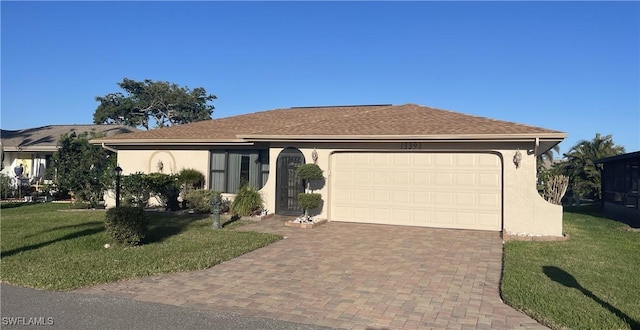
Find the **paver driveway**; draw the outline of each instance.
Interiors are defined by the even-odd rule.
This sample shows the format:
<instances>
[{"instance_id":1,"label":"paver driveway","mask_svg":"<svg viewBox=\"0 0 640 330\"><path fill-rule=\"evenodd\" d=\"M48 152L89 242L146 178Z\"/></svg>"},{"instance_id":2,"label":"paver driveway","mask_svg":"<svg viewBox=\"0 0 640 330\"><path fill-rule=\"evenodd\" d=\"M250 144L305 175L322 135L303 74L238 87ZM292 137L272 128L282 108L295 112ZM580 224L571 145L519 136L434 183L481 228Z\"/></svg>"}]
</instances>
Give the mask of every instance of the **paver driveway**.
<instances>
[{"instance_id":1,"label":"paver driveway","mask_svg":"<svg viewBox=\"0 0 640 330\"><path fill-rule=\"evenodd\" d=\"M497 232L453 230L331 222L311 230L285 227L281 217L246 226L242 229L282 233L288 238L206 270L170 274L85 288L78 291L126 297L146 301L237 313L340 328L372 329L391 328L421 329L436 328L475 329L544 328L532 319L502 303L498 291L501 270L502 242Z\"/></svg>"}]
</instances>

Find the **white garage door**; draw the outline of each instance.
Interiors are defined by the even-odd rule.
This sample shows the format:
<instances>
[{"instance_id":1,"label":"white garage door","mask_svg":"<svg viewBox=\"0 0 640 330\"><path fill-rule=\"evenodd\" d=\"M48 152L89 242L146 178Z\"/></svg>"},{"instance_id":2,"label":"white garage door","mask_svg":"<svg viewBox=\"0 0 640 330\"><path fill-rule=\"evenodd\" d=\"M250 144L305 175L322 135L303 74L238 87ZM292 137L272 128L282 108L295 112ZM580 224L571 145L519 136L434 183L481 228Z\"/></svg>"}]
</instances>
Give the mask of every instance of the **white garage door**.
<instances>
[{"instance_id":1,"label":"white garage door","mask_svg":"<svg viewBox=\"0 0 640 330\"><path fill-rule=\"evenodd\" d=\"M501 231L501 194L502 188L501 161L497 155L480 153L354 153L334 153L331 157L329 218L333 221L339 221L466 229L493 230Z\"/></svg>"}]
</instances>

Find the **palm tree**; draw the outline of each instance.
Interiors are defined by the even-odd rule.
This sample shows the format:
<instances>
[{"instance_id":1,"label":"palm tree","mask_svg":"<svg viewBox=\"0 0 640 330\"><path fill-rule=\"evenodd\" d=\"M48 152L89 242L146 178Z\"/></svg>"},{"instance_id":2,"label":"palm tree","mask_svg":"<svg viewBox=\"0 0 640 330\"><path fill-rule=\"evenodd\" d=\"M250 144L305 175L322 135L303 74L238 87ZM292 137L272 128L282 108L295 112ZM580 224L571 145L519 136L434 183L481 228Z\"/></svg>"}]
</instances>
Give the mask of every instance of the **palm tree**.
<instances>
[{"instance_id":1,"label":"palm tree","mask_svg":"<svg viewBox=\"0 0 640 330\"><path fill-rule=\"evenodd\" d=\"M537 179L538 191L542 191L545 183L553 174L552 168L554 161L554 152L558 154L560 153L560 149L559 145L555 145L554 147L541 154L537 156L536 161Z\"/></svg>"},{"instance_id":2,"label":"palm tree","mask_svg":"<svg viewBox=\"0 0 640 330\"><path fill-rule=\"evenodd\" d=\"M599 200L601 199L601 173L602 165L594 163L596 160L616 155L625 152L624 147L615 144L612 139L612 135L601 136L598 132L592 140L582 140L576 143L564 156L568 159L564 166L563 173L569 177L571 182L571 188L574 193Z\"/></svg>"},{"instance_id":3,"label":"palm tree","mask_svg":"<svg viewBox=\"0 0 640 330\"><path fill-rule=\"evenodd\" d=\"M553 163L554 159L554 153L558 154L560 153L560 149L559 145L555 145L554 147L539 155L536 160L537 160L537 169L539 173L542 169L550 168Z\"/></svg>"}]
</instances>

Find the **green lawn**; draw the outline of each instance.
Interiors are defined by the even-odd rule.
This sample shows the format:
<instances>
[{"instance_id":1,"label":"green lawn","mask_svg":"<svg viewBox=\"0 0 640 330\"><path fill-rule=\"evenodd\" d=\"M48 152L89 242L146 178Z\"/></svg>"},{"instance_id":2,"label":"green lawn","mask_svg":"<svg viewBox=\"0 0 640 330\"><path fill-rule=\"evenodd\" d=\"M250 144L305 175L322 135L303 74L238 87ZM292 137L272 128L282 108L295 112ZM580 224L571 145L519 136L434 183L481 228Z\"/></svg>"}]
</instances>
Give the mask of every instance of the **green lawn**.
<instances>
[{"instance_id":1,"label":"green lawn","mask_svg":"<svg viewBox=\"0 0 640 330\"><path fill-rule=\"evenodd\" d=\"M22 286L52 290L69 290L85 286L165 273L207 268L269 244L283 238L279 235L236 231L231 228L242 223L225 224L224 229L216 230L210 228L212 221L210 216L198 215L184 215L176 216L158 212L150 212L151 220L150 231L144 245L136 247L115 246L104 248L105 244L113 241L104 231L104 211L70 211L68 205L62 204L43 203L27 205L2 205L0 216L1 281Z\"/></svg>"},{"instance_id":2,"label":"green lawn","mask_svg":"<svg viewBox=\"0 0 640 330\"><path fill-rule=\"evenodd\" d=\"M629 231L627 225L585 212L564 212L564 231L572 237L567 242L532 242L510 241L504 245L504 269L502 285L502 294L507 304L525 312L541 323L555 329L640 329L640 232Z\"/></svg>"}]
</instances>

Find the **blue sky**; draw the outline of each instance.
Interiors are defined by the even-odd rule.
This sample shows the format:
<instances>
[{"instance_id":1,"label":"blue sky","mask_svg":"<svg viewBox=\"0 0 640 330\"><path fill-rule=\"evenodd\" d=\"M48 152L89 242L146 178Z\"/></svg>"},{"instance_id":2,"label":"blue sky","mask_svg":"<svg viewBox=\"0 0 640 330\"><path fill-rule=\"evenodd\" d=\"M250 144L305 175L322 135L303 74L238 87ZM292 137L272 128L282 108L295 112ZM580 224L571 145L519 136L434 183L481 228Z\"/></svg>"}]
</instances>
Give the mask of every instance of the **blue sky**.
<instances>
[{"instance_id":1,"label":"blue sky","mask_svg":"<svg viewBox=\"0 0 640 330\"><path fill-rule=\"evenodd\" d=\"M16 129L53 124L90 124L97 104L95 97L121 91L117 85L124 78L170 81L189 88L202 87L216 96L214 118L277 108L319 105L413 103L564 131L570 136L560 145L563 153L579 140L593 138L596 132L613 135L614 141L630 151L640 150L640 2L207 2L1 2L1 128Z\"/></svg>"}]
</instances>

